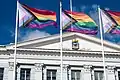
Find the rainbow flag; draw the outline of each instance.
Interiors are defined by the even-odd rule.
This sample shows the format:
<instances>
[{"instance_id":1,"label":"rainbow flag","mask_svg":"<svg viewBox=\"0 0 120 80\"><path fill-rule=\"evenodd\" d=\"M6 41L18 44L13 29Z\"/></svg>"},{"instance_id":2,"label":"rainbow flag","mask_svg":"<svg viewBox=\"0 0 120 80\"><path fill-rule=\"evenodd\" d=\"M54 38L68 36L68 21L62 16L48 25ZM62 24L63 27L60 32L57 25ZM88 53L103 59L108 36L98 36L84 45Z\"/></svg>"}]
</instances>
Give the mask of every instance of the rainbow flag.
<instances>
[{"instance_id":1,"label":"rainbow flag","mask_svg":"<svg viewBox=\"0 0 120 80\"><path fill-rule=\"evenodd\" d=\"M100 10L102 22L104 31L104 33L109 33L116 34L120 34L120 12L110 11L100 9L102 10Z\"/></svg>"},{"instance_id":2,"label":"rainbow flag","mask_svg":"<svg viewBox=\"0 0 120 80\"><path fill-rule=\"evenodd\" d=\"M112 11L106 11L109 15L107 16L110 16L113 21L113 23L114 21L116 25L114 25L113 30L112 28L111 32L116 34L120 34L120 12Z\"/></svg>"},{"instance_id":3,"label":"rainbow flag","mask_svg":"<svg viewBox=\"0 0 120 80\"><path fill-rule=\"evenodd\" d=\"M56 13L52 11L45 10L35 9L37 8L32 8L26 5L19 4L19 24L20 28L21 26L25 27L34 28L43 28L47 26L56 26Z\"/></svg>"},{"instance_id":4,"label":"rainbow flag","mask_svg":"<svg viewBox=\"0 0 120 80\"><path fill-rule=\"evenodd\" d=\"M94 35L97 34L98 30L98 27L94 21L87 15L83 13L79 12L73 12L65 10L64 12L71 20L72 18L72 22L74 22L70 25L64 28L65 30L75 32L79 32L85 34L90 34Z\"/></svg>"}]
</instances>

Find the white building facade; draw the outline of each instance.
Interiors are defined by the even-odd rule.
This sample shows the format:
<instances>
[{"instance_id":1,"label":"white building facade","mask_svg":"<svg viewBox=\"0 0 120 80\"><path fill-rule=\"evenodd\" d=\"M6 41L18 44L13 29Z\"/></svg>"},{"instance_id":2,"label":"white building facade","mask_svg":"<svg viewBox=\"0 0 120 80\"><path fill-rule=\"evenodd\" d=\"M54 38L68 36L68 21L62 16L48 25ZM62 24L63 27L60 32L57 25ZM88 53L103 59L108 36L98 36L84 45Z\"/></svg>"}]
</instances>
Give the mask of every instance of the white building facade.
<instances>
[{"instance_id":1,"label":"white building facade","mask_svg":"<svg viewBox=\"0 0 120 80\"><path fill-rule=\"evenodd\" d=\"M51 36L33 40L21 42L17 44L17 50L16 61L17 59L16 68L16 80L60 80L60 62L60 40L59 35L55 35ZM98 39L94 37L78 33L64 33L63 36L63 80L103 80L103 64L102 59L103 61L101 50L101 46L100 39ZM105 60L106 72L107 80L120 80L120 46L109 42L104 41ZM12 78L13 73L14 55L14 46L12 43L11 45L1 46L0 49L0 80L13 80L13 76Z\"/></svg>"}]
</instances>

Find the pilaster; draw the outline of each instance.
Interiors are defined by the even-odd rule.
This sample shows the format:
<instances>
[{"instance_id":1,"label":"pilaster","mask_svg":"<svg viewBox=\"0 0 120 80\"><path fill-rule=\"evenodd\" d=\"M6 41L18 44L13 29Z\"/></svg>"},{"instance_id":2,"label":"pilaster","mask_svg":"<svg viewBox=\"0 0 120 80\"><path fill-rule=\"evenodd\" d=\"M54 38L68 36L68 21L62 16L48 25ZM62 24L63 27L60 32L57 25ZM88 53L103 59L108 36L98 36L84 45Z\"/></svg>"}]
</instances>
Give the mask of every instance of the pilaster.
<instances>
[{"instance_id":1,"label":"pilaster","mask_svg":"<svg viewBox=\"0 0 120 80\"><path fill-rule=\"evenodd\" d=\"M91 70L92 66L90 65L85 65L83 66L84 68L83 72L84 71L83 79L86 80L91 80Z\"/></svg>"},{"instance_id":2,"label":"pilaster","mask_svg":"<svg viewBox=\"0 0 120 80\"><path fill-rule=\"evenodd\" d=\"M13 77L13 72L14 66L14 62L9 62L9 66L8 75L8 80L14 80Z\"/></svg>"},{"instance_id":3,"label":"pilaster","mask_svg":"<svg viewBox=\"0 0 120 80\"><path fill-rule=\"evenodd\" d=\"M43 65L45 64L41 63L35 63L35 80L44 80L42 79L43 77Z\"/></svg>"},{"instance_id":4,"label":"pilaster","mask_svg":"<svg viewBox=\"0 0 120 80\"><path fill-rule=\"evenodd\" d=\"M68 69L69 65L67 64L63 64L63 80L68 80Z\"/></svg>"},{"instance_id":5,"label":"pilaster","mask_svg":"<svg viewBox=\"0 0 120 80\"><path fill-rule=\"evenodd\" d=\"M107 66L107 79L110 80L115 80L115 66Z\"/></svg>"}]
</instances>

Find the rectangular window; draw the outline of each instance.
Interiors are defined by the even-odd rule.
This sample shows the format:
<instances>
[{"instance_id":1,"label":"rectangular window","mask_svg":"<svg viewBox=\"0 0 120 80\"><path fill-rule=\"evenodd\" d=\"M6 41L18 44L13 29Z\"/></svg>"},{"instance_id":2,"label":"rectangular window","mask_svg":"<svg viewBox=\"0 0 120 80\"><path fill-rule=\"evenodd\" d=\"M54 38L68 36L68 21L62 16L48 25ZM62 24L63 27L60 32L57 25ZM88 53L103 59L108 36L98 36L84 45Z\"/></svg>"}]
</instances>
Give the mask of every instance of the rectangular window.
<instances>
[{"instance_id":1,"label":"rectangular window","mask_svg":"<svg viewBox=\"0 0 120 80\"><path fill-rule=\"evenodd\" d=\"M71 73L71 80L80 80L80 75L81 71L79 70L72 70Z\"/></svg>"},{"instance_id":2,"label":"rectangular window","mask_svg":"<svg viewBox=\"0 0 120 80\"><path fill-rule=\"evenodd\" d=\"M94 74L95 80L103 80L103 71L95 71Z\"/></svg>"},{"instance_id":3,"label":"rectangular window","mask_svg":"<svg viewBox=\"0 0 120 80\"><path fill-rule=\"evenodd\" d=\"M30 80L30 71L32 70L28 69L24 69L22 68L20 72L20 80Z\"/></svg>"},{"instance_id":4,"label":"rectangular window","mask_svg":"<svg viewBox=\"0 0 120 80\"><path fill-rule=\"evenodd\" d=\"M0 68L0 80L3 80L4 68Z\"/></svg>"},{"instance_id":5,"label":"rectangular window","mask_svg":"<svg viewBox=\"0 0 120 80\"><path fill-rule=\"evenodd\" d=\"M56 70L47 70L47 80L56 80Z\"/></svg>"}]
</instances>

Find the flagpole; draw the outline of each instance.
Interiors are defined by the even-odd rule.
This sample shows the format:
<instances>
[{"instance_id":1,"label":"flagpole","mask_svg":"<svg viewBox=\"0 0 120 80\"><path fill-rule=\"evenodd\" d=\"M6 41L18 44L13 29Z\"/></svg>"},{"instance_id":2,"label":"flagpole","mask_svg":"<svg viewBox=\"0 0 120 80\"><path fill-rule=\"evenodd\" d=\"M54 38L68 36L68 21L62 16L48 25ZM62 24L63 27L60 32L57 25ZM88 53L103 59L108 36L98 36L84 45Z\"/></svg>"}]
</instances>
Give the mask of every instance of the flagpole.
<instances>
[{"instance_id":1,"label":"flagpole","mask_svg":"<svg viewBox=\"0 0 120 80\"><path fill-rule=\"evenodd\" d=\"M73 11L72 4L72 0L70 0L70 5L71 17L72 18L72 9ZM72 24L71 22L71 26L72 28ZM70 31L73 31L73 27L72 30ZM71 20L72 20L73 19L71 19Z\"/></svg>"},{"instance_id":2,"label":"flagpole","mask_svg":"<svg viewBox=\"0 0 120 80\"><path fill-rule=\"evenodd\" d=\"M63 76L62 78L63 74L62 76L63 71L62 67L63 69L63 60L62 47L62 25L63 27L62 20L62 0L60 0L60 49L61 61L61 80L62 80Z\"/></svg>"},{"instance_id":3,"label":"flagpole","mask_svg":"<svg viewBox=\"0 0 120 80\"><path fill-rule=\"evenodd\" d=\"M102 53L103 61L104 74L104 80L108 80L106 79L107 77L106 76L105 63L104 48L103 40L103 36L102 27L101 14L100 7L98 6L99 19L100 30L101 42Z\"/></svg>"},{"instance_id":4,"label":"flagpole","mask_svg":"<svg viewBox=\"0 0 120 80\"><path fill-rule=\"evenodd\" d=\"M17 35L18 31L17 29L18 25L18 14L19 10L18 12L18 7L19 3L18 5L19 0L17 0L17 4L16 15L16 21L15 34L15 40L14 53L14 63L13 76L13 80L15 80L16 76L16 58L17 46L17 37L18 33Z\"/></svg>"}]
</instances>

